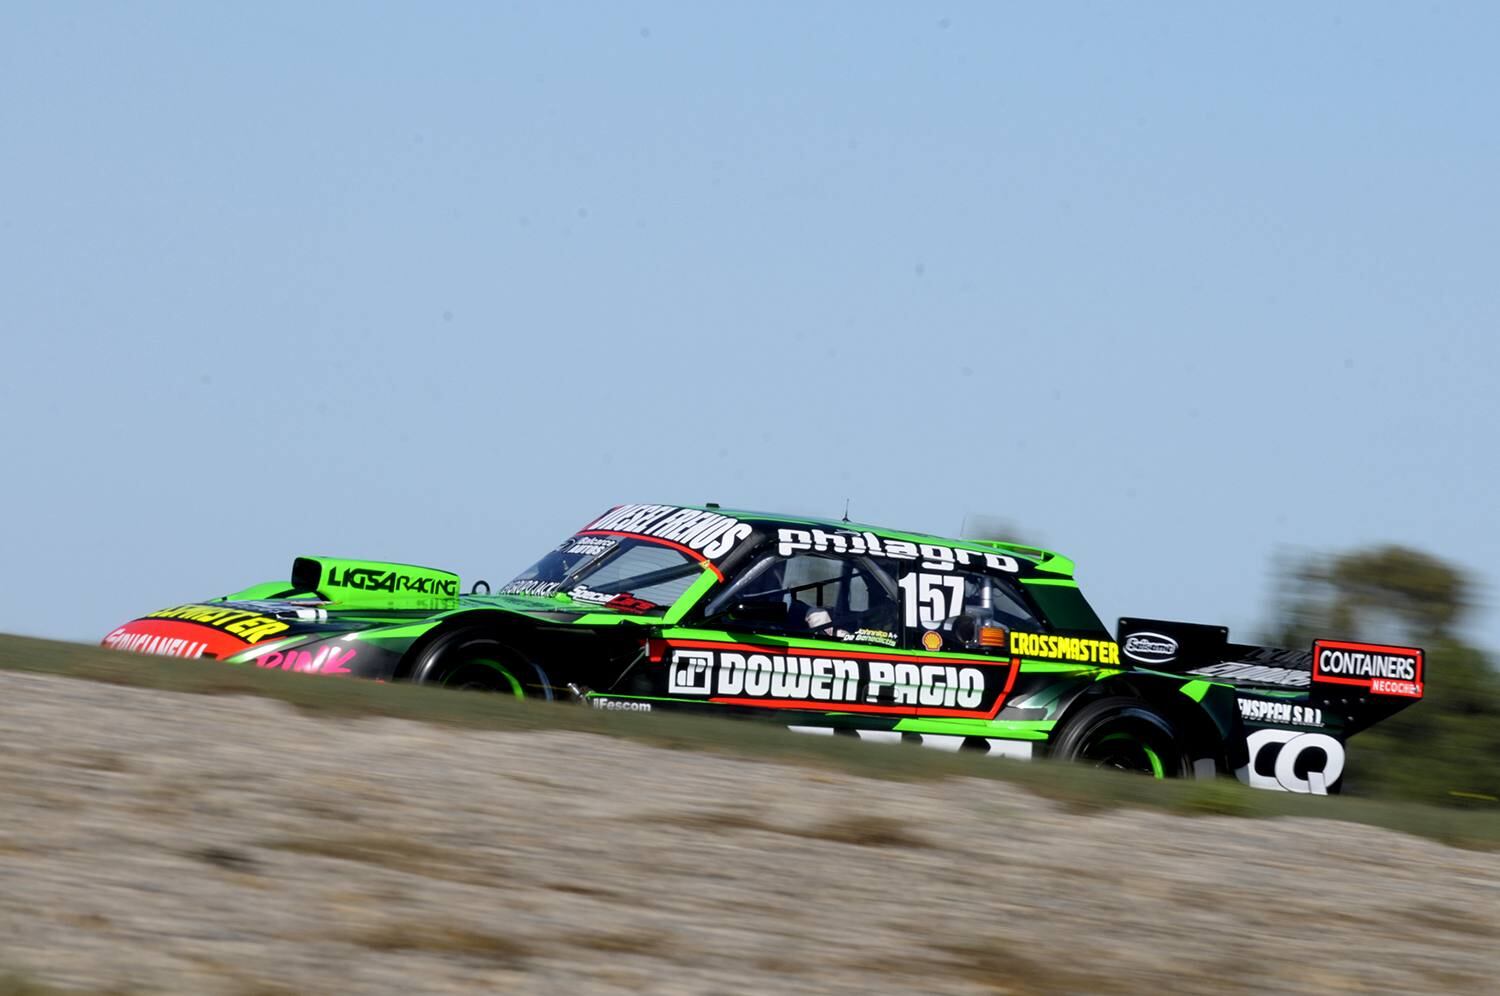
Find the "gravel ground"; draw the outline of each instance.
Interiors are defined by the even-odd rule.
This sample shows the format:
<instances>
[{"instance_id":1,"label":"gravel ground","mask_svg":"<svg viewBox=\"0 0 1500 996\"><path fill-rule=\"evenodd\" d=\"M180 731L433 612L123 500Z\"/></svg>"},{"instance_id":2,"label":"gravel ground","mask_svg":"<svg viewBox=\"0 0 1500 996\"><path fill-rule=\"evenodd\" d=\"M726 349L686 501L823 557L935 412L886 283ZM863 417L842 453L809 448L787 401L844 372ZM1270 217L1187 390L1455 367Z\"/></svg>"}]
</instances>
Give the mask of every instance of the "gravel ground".
<instances>
[{"instance_id":1,"label":"gravel ground","mask_svg":"<svg viewBox=\"0 0 1500 996\"><path fill-rule=\"evenodd\" d=\"M1388 831L1327 821L1190 818L1136 811L1080 815L1001 783L961 780L917 785L656 748L593 735L477 733L391 720L337 721L303 716L271 700L178 695L17 673L0 675L0 968L61 989L180 994L375 993L777 993L1492 992L1500 969L1500 855L1458 850Z\"/></svg>"}]
</instances>

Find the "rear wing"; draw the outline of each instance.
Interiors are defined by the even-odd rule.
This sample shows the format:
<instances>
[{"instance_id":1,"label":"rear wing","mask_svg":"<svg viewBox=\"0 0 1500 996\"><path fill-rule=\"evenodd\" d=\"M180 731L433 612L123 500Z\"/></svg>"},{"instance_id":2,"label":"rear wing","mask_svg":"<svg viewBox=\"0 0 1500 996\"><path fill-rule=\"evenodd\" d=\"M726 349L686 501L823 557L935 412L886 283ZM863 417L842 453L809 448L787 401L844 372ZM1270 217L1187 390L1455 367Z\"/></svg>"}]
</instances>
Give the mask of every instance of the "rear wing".
<instances>
[{"instance_id":1,"label":"rear wing","mask_svg":"<svg viewBox=\"0 0 1500 996\"><path fill-rule=\"evenodd\" d=\"M1310 705L1333 712L1344 718L1345 737L1383 720L1423 697L1425 688L1425 655L1423 649L1329 639L1316 639L1308 651L1230 643L1228 627L1122 617L1117 632L1122 662L1138 668L1201 677L1246 690L1303 698Z\"/></svg>"}]
</instances>

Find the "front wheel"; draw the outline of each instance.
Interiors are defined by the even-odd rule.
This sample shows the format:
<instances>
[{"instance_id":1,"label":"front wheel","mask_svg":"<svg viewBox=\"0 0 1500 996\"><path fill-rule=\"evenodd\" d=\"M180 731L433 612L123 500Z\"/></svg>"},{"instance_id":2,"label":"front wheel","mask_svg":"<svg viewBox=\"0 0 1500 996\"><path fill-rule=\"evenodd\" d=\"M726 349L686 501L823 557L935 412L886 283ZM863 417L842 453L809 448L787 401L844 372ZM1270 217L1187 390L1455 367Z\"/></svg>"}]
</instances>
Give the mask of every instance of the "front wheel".
<instances>
[{"instance_id":1,"label":"front wheel","mask_svg":"<svg viewBox=\"0 0 1500 996\"><path fill-rule=\"evenodd\" d=\"M1094 767L1135 772L1156 778L1183 777L1191 774L1190 757L1171 722L1147 704L1136 699L1112 698L1090 704L1069 720L1053 746L1052 755L1061 759L1081 762Z\"/></svg>"},{"instance_id":2,"label":"front wheel","mask_svg":"<svg viewBox=\"0 0 1500 996\"><path fill-rule=\"evenodd\" d=\"M540 667L487 633L475 630L459 630L440 637L423 651L412 670L413 682L461 690L493 692L520 698L535 698L550 701L553 697L551 686L546 674Z\"/></svg>"}]
</instances>

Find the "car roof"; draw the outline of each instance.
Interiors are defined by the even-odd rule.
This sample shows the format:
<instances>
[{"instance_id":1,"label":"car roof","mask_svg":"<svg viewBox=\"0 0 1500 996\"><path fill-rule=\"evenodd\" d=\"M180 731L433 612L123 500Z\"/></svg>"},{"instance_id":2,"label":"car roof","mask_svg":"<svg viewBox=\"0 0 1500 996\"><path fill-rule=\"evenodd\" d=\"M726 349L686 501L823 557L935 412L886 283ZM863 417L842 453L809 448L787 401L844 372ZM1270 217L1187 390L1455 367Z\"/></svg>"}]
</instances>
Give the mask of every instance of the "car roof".
<instances>
[{"instance_id":1,"label":"car roof","mask_svg":"<svg viewBox=\"0 0 1500 996\"><path fill-rule=\"evenodd\" d=\"M759 531L781 527L817 528L832 531L870 532L881 538L917 543L928 543L986 553L1005 553L1021 561L1024 566L1038 572L1072 578L1076 567L1072 560L1057 552L1025 544L985 539L962 539L898 530L856 522L727 508L711 504L678 506L716 512L749 523Z\"/></svg>"}]
</instances>

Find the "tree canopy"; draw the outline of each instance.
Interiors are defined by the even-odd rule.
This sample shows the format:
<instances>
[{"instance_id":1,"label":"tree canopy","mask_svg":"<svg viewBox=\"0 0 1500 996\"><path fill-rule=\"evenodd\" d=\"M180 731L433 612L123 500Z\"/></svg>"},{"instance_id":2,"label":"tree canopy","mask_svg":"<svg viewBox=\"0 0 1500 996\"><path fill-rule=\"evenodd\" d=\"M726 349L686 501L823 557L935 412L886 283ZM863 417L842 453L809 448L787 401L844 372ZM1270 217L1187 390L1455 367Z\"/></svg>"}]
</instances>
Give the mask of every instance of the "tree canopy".
<instances>
[{"instance_id":1,"label":"tree canopy","mask_svg":"<svg viewBox=\"0 0 1500 996\"><path fill-rule=\"evenodd\" d=\"M1311 555L1283 562L1275 606L1275 642L1288 647L1307 646L1317 636L1419 645L1427 652L1425 699L1351 741L1344 791L1352 794L1397 796L1455 805L1495 806L1500 803L1500 676L1483 653L1465 641L1459 629L1476 602L1472 581L1466 570L1421 551L1396 545L1382 545L1329 555Z\"/></svg>"}]
</instances>

